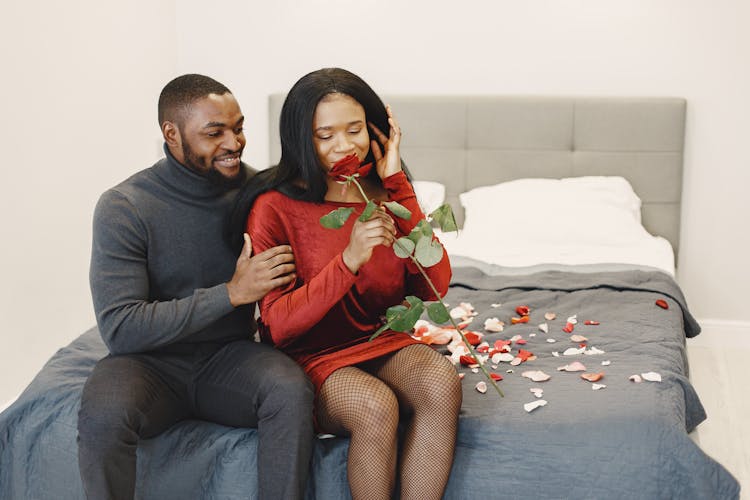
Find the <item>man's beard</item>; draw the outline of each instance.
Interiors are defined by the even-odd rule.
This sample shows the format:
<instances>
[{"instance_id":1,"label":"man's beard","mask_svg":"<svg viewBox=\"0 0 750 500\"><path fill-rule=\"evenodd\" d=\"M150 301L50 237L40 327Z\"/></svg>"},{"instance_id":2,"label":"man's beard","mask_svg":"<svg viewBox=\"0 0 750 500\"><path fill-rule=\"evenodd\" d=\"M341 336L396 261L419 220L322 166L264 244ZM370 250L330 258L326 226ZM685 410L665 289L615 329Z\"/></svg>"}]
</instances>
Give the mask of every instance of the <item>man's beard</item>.
<instances>
[{"instance_id":1,"label":"man's beard","mask_svg":"<svg viewBox=\"0 0 750 500\"><path fill-rule=\"evenodd\" d=\"M186 142L182 142L182 149L185 166L191 170L205 178L213 185L222 188L226 191L240 187L244 182L246 178L246 172L244 168L240 167L238 174L230 178L225 176L217 169L212 164L207 166L203 165L203 160L195 154Z\"/></svg>"}]
</instances>

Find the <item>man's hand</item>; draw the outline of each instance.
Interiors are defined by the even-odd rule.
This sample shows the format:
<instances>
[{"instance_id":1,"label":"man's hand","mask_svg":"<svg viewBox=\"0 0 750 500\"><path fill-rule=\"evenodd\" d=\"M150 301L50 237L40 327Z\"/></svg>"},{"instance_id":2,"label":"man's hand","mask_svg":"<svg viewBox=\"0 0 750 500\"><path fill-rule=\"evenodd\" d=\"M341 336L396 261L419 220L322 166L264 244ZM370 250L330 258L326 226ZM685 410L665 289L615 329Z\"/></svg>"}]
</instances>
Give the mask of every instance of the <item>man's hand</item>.
<instances>
[{"instance_id":1,"label":"man's hand","mask_svg":"<svg viewBox=\"0 0 750 500\"><path fill-rule=\"evenodd\" d=\"M244 237L245 242L236 264L235 273L227 285L231 304L236 307L242 305L258 301L274 288L285 286L292 282L296 279L294 260L291 247L286 244L271 248L255 256L252 256L252 245L249 235L245 232Z\"/></svg>"}]
</instances>

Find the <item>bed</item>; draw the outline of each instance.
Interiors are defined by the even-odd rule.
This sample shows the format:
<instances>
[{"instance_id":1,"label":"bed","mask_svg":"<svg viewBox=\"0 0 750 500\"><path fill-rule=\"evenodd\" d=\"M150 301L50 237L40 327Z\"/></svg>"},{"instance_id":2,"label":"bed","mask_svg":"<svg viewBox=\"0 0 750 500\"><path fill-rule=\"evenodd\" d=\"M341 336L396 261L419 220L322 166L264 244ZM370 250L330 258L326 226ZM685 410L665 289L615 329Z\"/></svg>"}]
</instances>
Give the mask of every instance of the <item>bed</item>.
<instances>
[{"instance_id":1,"label":"bed","mask_svg":"<svg viewBox=\"0 0 750 500\"><path fill-rule=\"evenodd\" d=\"M650 98L395 96L388 98L404 130L403 156L419 186L420 200L427 204L445 199L458 209L459 236L443 235L455 272L446 301L455 307L463 303L471 321L467 328L480 333L489 346L512 339L510 354L523 362L489 361L506 396L475 390L483 375L457 363L464 391L455 459L445 499L483 498L623 498L738 499L739 485L726 469L702 452L688 435L706 416L689 378L684 339L700 332L674 279L674 255L678 252L685 101L677 98ZM76 420L80 393L86 377L106 351L94 327L54 355L16 402L0 415L0 498L82 499L76 452ZM186 421L138 446L138 499L220 498L253 498L257 491L255 430L229 428L200 421ZM347 438L320 436L315 447L307 498L349 499L346 475ZM269 99L272 161L278 158L277 123L283 95L273 95ZM577 362L585 366L585 373L604 373L596 383L581 379ZM494 317L506 324L502 331L486 331L484 322ZM522 305L529 308L528 322L512 323ZM551 376L546 382L533 381L535 371Z\"/></svg>"}]
</instances>

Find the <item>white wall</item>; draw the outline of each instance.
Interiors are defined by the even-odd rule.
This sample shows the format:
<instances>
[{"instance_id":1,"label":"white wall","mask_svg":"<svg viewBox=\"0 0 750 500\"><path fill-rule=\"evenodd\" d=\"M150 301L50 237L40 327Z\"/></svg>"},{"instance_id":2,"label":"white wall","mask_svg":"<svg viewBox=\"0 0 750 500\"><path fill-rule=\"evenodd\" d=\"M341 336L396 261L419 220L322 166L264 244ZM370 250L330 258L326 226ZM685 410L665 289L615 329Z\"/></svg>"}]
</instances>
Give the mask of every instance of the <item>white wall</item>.
<instances>
[{"instance_id":1,"label":"white wall","mask_svg":"<svg viewBox=\"0 0 750 500\"><path fill-rule=\"evenodd\" d=\"M157 139L160 135L156 115L156 103L160 89L176 71L175 25L175 1L157 2L141 0L113 3L95 0L33 1L3 3L0 19L0 46L2 66L0 81L0 215L2 222L2 241L0 248L0 406L21 391L48 358L58 349L95 323L88 284L92 210L100 192L157 159Z\"/></svg>"},{"instance_id":2,"label":"white wall","mask_svg":"<svg viewBox=\"0 0 750 500\"><path fill-rule=\"evenodd\" d=\"M0 214L2 218L0 322L0 405L20 391L54 351L94 323L87 280L91 212L101 191L153 161L157 154L156 100L162 85L177 73L204 72L233 88L248 118L246 160L260 167L268 163L266 94L287 90L303 73L326 66L342 66L363 76L379 93L613 95L679 95L688 99L683 225L679 278L695 316L750 325L750 311L745 306L750 270L745 257L750 244L745 197L750 181L750 149L741 146L750 136L750 31L750 6L742 0L558 0L449 2L440 0L278 0L274 1L220 0L211 4L194 0L108 2L73 0L63 3L40 0L3 5L0 17L0 48L2 55L0 142Z\"/></svg>"},{"instance_id":3,"label":"white wall","mask_svg":"<svg viewBox=\"0 0 750 500\"><path fill-rule=\"evenodd\" d=\"M750 329L750 309L746 306L750 273L747 256L750 245L750 212L746 200L750 181L750 117L750 4L743 0L707 2L700 0L474 0L467 2L436 0L359 0L335 0L256 2L227 0L217 9L208 12L198 0L179 0L179 71L197 70L228 77L248 119L246 160L260 167L268 163L266 95L287 90L302 74L326 66L340 66L358 73L380 93L449 94L634 95L681 96L688 100L682 234L678 277L696 317L746 322ZM241 27L216 34L211 45L192 34L201 27L221 24L229 11ZM236 44L237 51L215 51L215 47Z\"/></svg>"}]
</instances>

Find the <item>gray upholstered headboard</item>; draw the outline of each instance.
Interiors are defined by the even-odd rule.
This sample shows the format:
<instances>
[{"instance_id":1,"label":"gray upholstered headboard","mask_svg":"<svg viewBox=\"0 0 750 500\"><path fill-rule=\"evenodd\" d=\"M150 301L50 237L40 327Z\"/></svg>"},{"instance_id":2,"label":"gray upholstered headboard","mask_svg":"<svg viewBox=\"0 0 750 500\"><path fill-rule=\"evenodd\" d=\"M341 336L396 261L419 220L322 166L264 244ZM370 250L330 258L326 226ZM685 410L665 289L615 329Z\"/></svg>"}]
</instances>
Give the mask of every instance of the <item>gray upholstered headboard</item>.
<instances>
[{"instance_id":1,"label":"gray upholstered headboard","mask_svg":"<svg viewBox=\"0 0 750 500\"><path fill-rule=\"evenodd\" d=\"M619 175L627 178L643 202L642 215L643 224L652 234L664 236L678 250L681 200L684 132L686 101L680 98L627 98L476 96L385 96L383 100L391 105L403 129L402 156L415 179L439 181L446 185L448 199L461 219L462 213L458 197L461 192L480 186L526 177L558 178L588 175ZM269 99L270 141L270 159L272 164L278 161L280 154L278 119L284 96L276 93Z\"/></svg>"}]
</instances>

